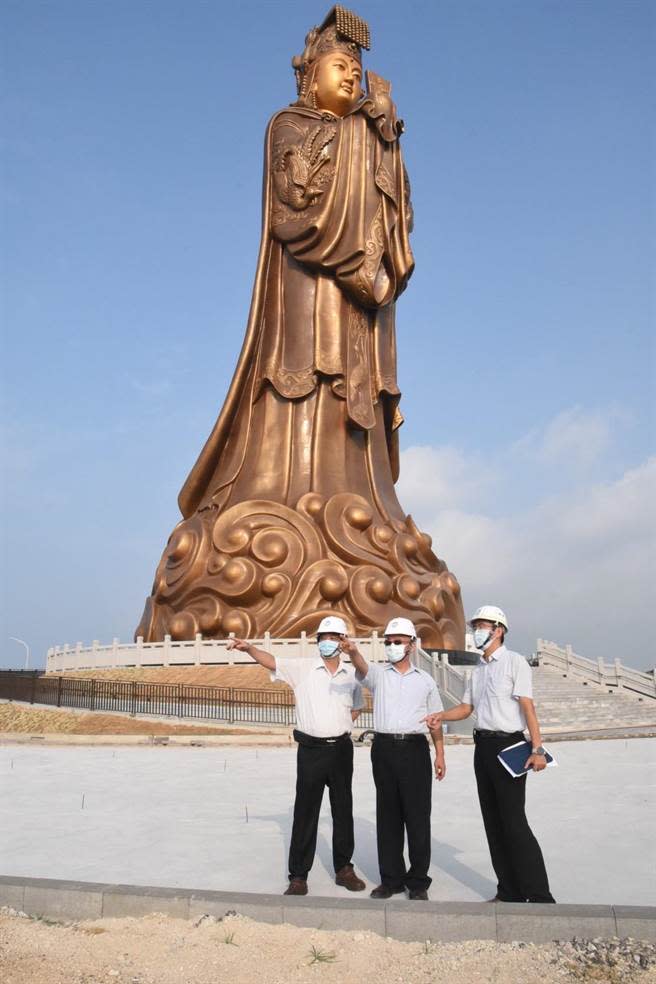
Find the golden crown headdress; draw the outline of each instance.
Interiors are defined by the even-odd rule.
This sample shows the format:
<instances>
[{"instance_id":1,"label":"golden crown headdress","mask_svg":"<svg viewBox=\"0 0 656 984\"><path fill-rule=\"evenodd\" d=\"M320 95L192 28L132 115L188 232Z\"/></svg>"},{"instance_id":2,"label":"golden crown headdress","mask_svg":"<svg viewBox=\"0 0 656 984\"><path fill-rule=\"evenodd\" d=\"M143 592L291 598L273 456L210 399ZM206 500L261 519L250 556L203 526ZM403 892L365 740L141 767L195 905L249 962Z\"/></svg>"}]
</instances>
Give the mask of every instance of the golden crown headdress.
<instances>
[{"instance_id":1,"label":"golden crown headdress","mask_svg":"<svg viewBox=\"0 0 656 984\"><path fill-rule=\"evenodd\" d=\"M302 55L294 56L292 63L295 72L298 94L302 97L304 93L304 83L307 78L308 68L321 56L333 50L340 50L361 61L361 48L370 49L370 34L368 24L356 14L337 4L329 11L321 25L311 29L305 40L305 48Z\"/></svg>"}]
</instances>

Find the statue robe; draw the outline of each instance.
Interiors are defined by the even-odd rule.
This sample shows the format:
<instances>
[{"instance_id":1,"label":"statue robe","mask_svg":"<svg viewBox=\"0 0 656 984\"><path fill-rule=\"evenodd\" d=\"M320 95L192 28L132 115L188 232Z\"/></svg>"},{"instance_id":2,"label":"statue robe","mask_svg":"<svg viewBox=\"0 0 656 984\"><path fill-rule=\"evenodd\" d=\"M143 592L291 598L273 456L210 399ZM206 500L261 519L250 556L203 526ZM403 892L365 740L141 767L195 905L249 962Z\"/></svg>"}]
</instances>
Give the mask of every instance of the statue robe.
<instances>
[{"instance_id":1,"label":"statue robe","mask_svg":"<svg viewBox=\"0 0 656 984\"><path fill-rule=\"evenodd\" d=\"M386 141L359 106L344 118L293 105L272 117L266 135L263 206L263 231L248 328L230 390L218 420L180 494L179 504L184 517L209 508L224 510L244 500L269 500L293 507L306 492L317 492L328 499L338 491L364 496L382 520L396 526L406 520L393 488L398 475L399 391L396 378L394 302L405 287L414 267L408 238L412 222L409 188L397 139Z\"/></svg>"},{"instance_id":2,"label":"statue robe","mask_svg":"<svg viewBox=\"0 0 656 984\"><path fill-rule=\"evenodd\" d=\"M381 100L366 99L344 118L294 105L273 117L266 136L262 240L246 337L224 407L178 498L183 516L168 539L137 633L147 641L207 637L261 638L264 632L286 639L314 630L328 610L343 615L353 635L367 635L401 612L411 618L426 646L457 648L465 633L459 583L432 551L431 541L402 510L393 487L398 475L399 390L397 385L394 308L414 266L408 239L412 221L409 191L393 119L381 115Z\"/></svg>"}]
</instances>

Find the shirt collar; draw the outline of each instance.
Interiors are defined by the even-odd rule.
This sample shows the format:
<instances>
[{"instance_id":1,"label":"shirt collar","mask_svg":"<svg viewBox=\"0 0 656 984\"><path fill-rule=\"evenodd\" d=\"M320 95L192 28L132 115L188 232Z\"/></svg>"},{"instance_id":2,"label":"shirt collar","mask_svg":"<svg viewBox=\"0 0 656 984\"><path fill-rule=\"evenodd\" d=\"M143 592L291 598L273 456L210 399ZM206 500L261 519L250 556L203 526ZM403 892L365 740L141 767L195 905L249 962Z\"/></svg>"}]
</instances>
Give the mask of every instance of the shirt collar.
<instances>
[{"instance_id":1,"label":"shirt collar","mask_svg":"<svg viewBox=\"0 0 656 984\"><path fill-rule=\"evenodd\" d=\"M408 673L415 672L419 672L417 667L410 663L410 668L406 674L401 674L396 668L394 664L388 661L385 669L389 671L390 669L399 675L404 676Z\"/></svg>"},{"instance_id":2,"label":"shirt collar","mask_svg":"<svg viewBox=\"0 0 656 984\"><path fill-rule=\"evenodd\" d=\"M322 669L330 675L330 672L321 656L315 658L313 665L313 669ZM339 667L335 674L331 675L334 676L342 672L346 672L346 669L340 657L339 663Z\"/></svg>"},{"instance_id":3,"label":"shirt collar","mask_svg":"<svg viewBox=\"0 0 656 984\"><path fill-rule=\"evenodd\" d=\"M504 644L503 644L495 650L492 654L490 662L493 660L498 661L501 656L505 654L506 650ZM481 654L479 662L479 666L481 664L485 665L489 662L485 660L483 655Z\"/></svg>"}]
</instances>

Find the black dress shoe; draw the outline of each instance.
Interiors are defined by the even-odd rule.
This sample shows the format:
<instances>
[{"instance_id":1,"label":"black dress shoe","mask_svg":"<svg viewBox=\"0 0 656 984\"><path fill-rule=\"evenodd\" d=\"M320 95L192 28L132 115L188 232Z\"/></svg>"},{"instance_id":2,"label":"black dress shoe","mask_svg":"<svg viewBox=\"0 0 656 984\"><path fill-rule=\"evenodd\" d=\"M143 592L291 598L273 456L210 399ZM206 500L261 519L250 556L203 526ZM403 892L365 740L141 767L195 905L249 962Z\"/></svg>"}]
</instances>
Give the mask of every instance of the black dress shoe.
<instances>
[{"instance_id":1,"label":"black dress shoe","mask_svg":"<svg viewBox=\"0 0 656 984\"><path fill-rule=\"evenodd\" d=\"M418 889L416 890L409 890L408 895L409 900L417 900L428 901L428 894L426 890Z\"/></svg>"},{"instance_id":2,"label":"black dress shoe","mask_svg":"<svg viewBox=\"0 0 656 984\"><path fill-rule=\"evenodd\" d=\"M370 897L376 899L381 899L383 900L391 898L394 894L400 894L404 893L404 887L393 889L386 885L382 884L374 888L370 893Z\"/></svg>"}]
</instances>

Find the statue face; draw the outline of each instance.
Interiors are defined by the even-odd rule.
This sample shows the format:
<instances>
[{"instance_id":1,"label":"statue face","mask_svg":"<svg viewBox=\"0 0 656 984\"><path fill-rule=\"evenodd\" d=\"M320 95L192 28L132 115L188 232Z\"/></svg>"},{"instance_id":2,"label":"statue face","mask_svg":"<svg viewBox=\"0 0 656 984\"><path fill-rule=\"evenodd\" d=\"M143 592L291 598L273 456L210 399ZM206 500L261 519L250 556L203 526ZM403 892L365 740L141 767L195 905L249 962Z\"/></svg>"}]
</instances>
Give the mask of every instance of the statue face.
<instances>
[{"instance_id":1,"label":"statue face","mask_svg":"<svg viewBox=\"0 0 656 984\"><path fill-rule=\"evenodd\" d=\"M361 85L362 69L359 61L340 51L334 51L322 57L317 64L312 88L318 109L331 111L338 116L343 116L360 100L362 93Z\"/></svg>"}]
</instances>

